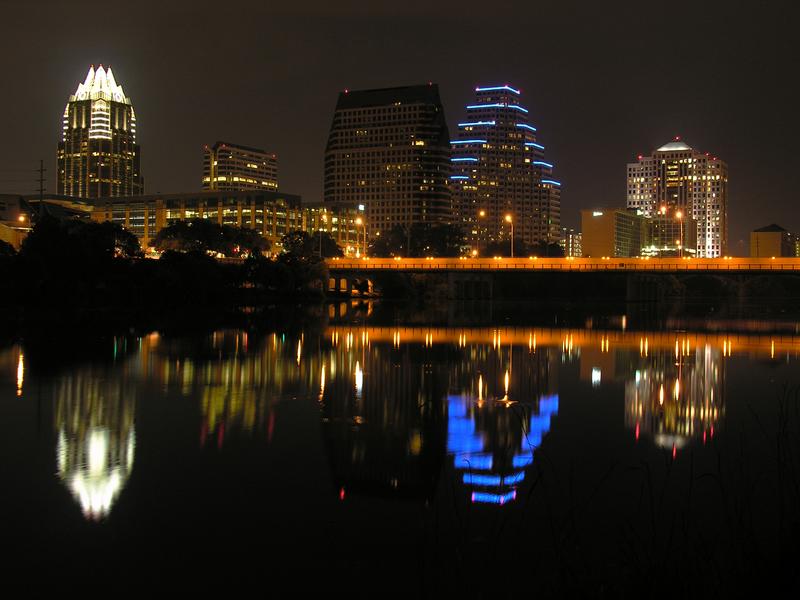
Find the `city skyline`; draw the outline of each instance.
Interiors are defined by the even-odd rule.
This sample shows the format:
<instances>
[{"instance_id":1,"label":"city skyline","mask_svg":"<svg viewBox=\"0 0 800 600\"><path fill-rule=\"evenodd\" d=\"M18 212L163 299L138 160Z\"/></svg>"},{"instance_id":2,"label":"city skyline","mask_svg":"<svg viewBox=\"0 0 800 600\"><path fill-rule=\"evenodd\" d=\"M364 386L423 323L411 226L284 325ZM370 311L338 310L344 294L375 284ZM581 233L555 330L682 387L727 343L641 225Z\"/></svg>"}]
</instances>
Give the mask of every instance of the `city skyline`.
<instances>
[{"instance_id":1,"label":"city skyline","mask_svg":"<svg viewBox=\"0 0 800 600\"><path fill-rule=\"evenodd\" d=\"M284 187L309 199L321 199L324 144L337 93L346 88L376 88L431 81L439 83L451 131L459 117L455 109L469 102L469 89L483 81L515 81L526 95L540 127L554 137L547 146L564 186L563 225L575 226L580 207L601 204L624 205L625 186L619 167L678 134L725 157L732 171L729 251L744 254L750 228L774 221L793 231L800 227L792 207L796 178L791 165L797 152L792 145L798 125L781 82L791 54L782 30L790 21L781 7L770 7L747 19L713 7L698 7L676 40L672 25L659 20L655 9L619 10L586 7L577 16L563 6L520 7L513 11L520 28L538 21L535 61L525 37L509 36L485 30L478 11L446 3L427 9L425 21L414 18L424 13L420 4L412 2L399 8L359 7L352 2L334 10L324 7L261 9L248 4L233 12L247 14L239 45L222 54L225 38L215 35L216 25L185 6L166 7L157 22L144 19L145 9L119 20L126 23L118 32L94 31L91 36L75 38L79 14L58 5L34 19L31 7L11 5L5 21L14 28L2 43L10 56L14 47L26 47L26 60L11 61L8 77L22 87L51 90L23 102L21 97L7 97L5 114L18 116L3 125L14 147L1 150L0 162L9 169L34 168L41 157L47 161L48 190L55 190L55 162L52 151L67 90L74 86L75 70L102 61L124 72L126 88L135 95L148 192L182 191L196 188L196 157L208 140L227 139L273 150L281 156ZM266 17L281 31L258 51L248 36ZM22 42L36 31L63 48L56 56ZM747 221L755 202L771 208L756 225ZM15 192L33 191L34 184L9 182L2 188ZM770 159L752 160L754 147L770 149ZM225 74L225 83L211 83L208 73ZM695 62L697 46L706 49L702 66ZM643 72L661 72L655 79L636 75ZM458 13L458 30L447 24ZM481 40L481 52L472 52L475 40ZM410 32L396 24L416 24ZM20 177L3 173L4 181ZM123 10L112 8L110 18Z\"/></svg>"}]
</instances>

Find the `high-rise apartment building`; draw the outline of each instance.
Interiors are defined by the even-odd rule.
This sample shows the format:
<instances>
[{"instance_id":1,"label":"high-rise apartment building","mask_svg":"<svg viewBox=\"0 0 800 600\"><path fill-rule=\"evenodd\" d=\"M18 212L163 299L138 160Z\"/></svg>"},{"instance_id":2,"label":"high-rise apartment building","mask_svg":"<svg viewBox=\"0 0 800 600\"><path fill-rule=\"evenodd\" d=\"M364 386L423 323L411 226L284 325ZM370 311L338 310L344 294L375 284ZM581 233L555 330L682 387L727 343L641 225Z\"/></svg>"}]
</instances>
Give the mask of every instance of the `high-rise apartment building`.
<instances>
[{"instance_id":1,"label":"high-rise apartment building","mask_svg":"<svg viewBox=\"0 0 800 600\"><path fill-rule=\"evenodd\" d=\"M278 190L277 159L276 155L263 150L219 141L210 147L206 145L204 157L202 186L203 190L215 191Z\"/></svg>"},{"instance_id":2,"label":"high-rise apartment building","mask_svg":"<svg viewBox=\"0 0 800 600\"><path fill-rule=\"evenodd\" d=\"M437 85L430 84L395 88L342 92L339 96L325 152L324 203L336 207L365 208L370 237L398 226L407 228L416 223L449 222L452 218L447 178L449 174L449 135Z\"/></svg>"},{"instance_id":3,"label":"high-rise apartment building","mask_svg":"<svg viewBox=\"0 0 800 600\"><path fill-rule=\"evenodd\" d=\"M58 161L57 188L59 194L87 198L135 195L142 194L144 190L143 178L140 170L140 151L136 141L136 116L130 99L125 94L121 85L117 84L111 68L105 69L101 65L96 70L91 66L84 82L79 84L74 94L70 96L63 115L62 139L58 147Z\"/></svg>"},{"instance_id":4,"label":"high-rise apartment building","mask_svg":"<svg viewBox=\"0 0 800 600\"><path fill-rule=\"evenodd\" d=\"M529 110L520 104L521 91L508 85L475 87L475 100L466 107L466 118L458 124L458 131L451 143L452 147L450 184L452 190L454 212L458 221L478 245L510 237L512 223L515 236L530 244L539 242L558 243L561 234L560 215L560 182L553 178L553 164L545 161L544 146L537 142L537 128L528 121Z\"/></svg>"},{"instance_id":5,"label":"high-rise apartment building","mask_svg":"<svg viewBox=\"0 0 800 600\"><path fill-rule=\"evenodd\" d=\"M654 217L660 212L670 214L686 214L696 221L697 256L713 258L725 255L727 251L728 168L725 162L709 155L699 152L677 138L655 150L650 156L638 156L638 162L627 164L627 207L649 217Z\"/></svg>"}]
</instances>

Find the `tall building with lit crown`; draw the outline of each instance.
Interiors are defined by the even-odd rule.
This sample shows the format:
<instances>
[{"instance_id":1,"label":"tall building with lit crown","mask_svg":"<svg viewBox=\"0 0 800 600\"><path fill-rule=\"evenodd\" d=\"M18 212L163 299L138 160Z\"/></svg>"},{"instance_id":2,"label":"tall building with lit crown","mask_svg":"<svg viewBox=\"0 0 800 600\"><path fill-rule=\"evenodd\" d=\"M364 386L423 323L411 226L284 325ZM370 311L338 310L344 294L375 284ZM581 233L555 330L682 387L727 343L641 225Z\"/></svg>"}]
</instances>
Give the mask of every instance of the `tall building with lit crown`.
<instances>
[{"instance_id":1,"label":"tall building with lit crown","mask_svg":"<svg viewBox=\"0 0 800 600\"><path fill-rule=\"evenodd\" d=\"M366 212L369 234L373 236L398 226L406 228L418 223L449 222L452 218L447 178L449 174L449 134L437 85L431 84L359 91L346 91L339 94L325 153L324 184L324 201L326 205L351 208L363 207Z\"/></svg>"},{"instance_id":2,"label":"tall building with lit crown","mask_svg":"<svg viewBox=\"0 0 800 600\"><path fill-rule=\"evenodd\" d=\"M557 243L561 235L560 212L560 182L553 178L553 164L545 160L545 148L537 140L537 128L530 123L528 109L521 105L521 91L508 85L475 87L475 100L466 107L466 118L458 124L458 131L451 143L452 148L450 184L453 197L453 208L458 221L472 237L473 243L480 244L509 238L513 222L514 236L529 244L541 242Z\"/></svg>"},{"instance_id":3,"label":"tall building with lit crown","mask_svg":"<svg viewBox=\"0 0 800 600\"><path fill-rule=\"evenodd\" d=\"M701 153L677 138L655 150L650 156L638 156L638 162L627 164L627 208L639 211L643 216L652 217L662 214L687 215L696 221L697 256L712 258L723 256L727 251L727 240L728 168L725 162L706 153Z\"/></svg>"},{"instance_id":4,"label":"tall building with lit crown","mask_svg":"<svg viewBox=\"0 0 800 600\"><path fill-rule=\"evenodd\" d=\"M278 190L277 158L275 154L259 149L218 141L211 147L205 146L202 186L203 190L216 191Z\"/></svg>"},{"instance_id":5,"label":"tall building with lit crown","mask_svg":"<svg viewBox=\"0 0 800 600\"><path fill-rule=\"evenodd\" d=\"M140 151L136 141L136 117L130 98L126 96L121 85L117 84L111 68L106 69L101 65L96 69L91 66L84 82L79 84L74 94L70 96L63 115L62 139L58 147L58 194L89 198L138 195L144 193L144 184L140 169Z\"/></svg>"}]
</instances>

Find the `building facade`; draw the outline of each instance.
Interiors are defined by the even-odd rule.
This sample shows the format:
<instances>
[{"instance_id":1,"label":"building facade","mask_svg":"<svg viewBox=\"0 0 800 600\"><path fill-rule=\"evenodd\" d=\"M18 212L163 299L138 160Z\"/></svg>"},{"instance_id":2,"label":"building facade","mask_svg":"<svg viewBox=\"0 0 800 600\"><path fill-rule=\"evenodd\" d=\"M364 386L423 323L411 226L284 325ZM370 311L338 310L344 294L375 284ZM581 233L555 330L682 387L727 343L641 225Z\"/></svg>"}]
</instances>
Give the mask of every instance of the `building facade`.
<instances>
[{"instance_id":1,"label":"building facade","mask_svg":"<svg viewBox=\"0 0 800 600\"><path fill-rule=\"evenodd\" d=\"M679 218L664 211L651 218L646 219L645 226L645 241L640 253L644 256L661 257L677 257L686 256L693 257L697 256L697 225L693 218L682 215Z\"/></svg>"},{"instance_id":2,"label":"building facade","mask_svg":"<svg viewBox=\"0 0 800 600\"><path fill-rule=\"evenodd\" d=\"M271 242L273 254L281 251L281 238L289 232L300 230L314 234L327 230L347 254L356 254L363 245L363 236L366 222L360 210L344 208L335 209L322 205L302 205L300 196L269 191L208 192L165 194L97 199L89 209L93 220L118 223L138 236L143 249L149 247L162 228L176 221L197 218L208 218L220 224L255 229Z\"/></svg>"},{"instance_id":3,"label":"building facade","mask_svg":"<svg viewBox=\"0 0 800 600\"><path fill-rule=\"evenodd\" d=\"M275 154L259 149L219 141L210 147L205 145L204 153L202 189L210 191L278 190L277 158Z\"/></svg>"},{"instance_id":4,"label":"building facade","mask_svg":"<svg viewBox=\"0 0 800 600\"><path fill-rule=\"evenodd\" d=\"M570 228L563 227L561 237L559 244L563 251L565 257L582 257L582 233Z\"/></svg>"},{"instance_id":5,"label":"building facade","mask_svg":"<svg viewBox=\"0 0 800 600\"><path fill-rule=\"evenodd\" d=\"M679 211L696 221L697 256L713 258L723 256L727 253L727 242L728 167L724 161L697 151L677 138L655 150L650 156L638 156L638 162L627 164L627 208L639 211L647 217L655 217L664 207L670 215Z\"/></svg>"},{"instance_id":6,"label":"building facade","mask_svg":"<svg viewBox=\"0 0 800 600\"><path fill-rule=\"evenodd\" d=\"M364 209L368 225L368 235L372 236L398 226L406 228L418 223L438 223L451 221L449 189L446 182L449 172L449 134L437 85L419 85L407 87L343 92L339 95L325 153L324 184L324 204L332 208Z\"/></svg>"},{"instance_id":7,"label":"building facade","mask_svg":"<svg viewBox=\"0 0 800 600\"><path fill-rule=\"evenodd\" d=\"M643 216L633 211L616 208L581 209L582 256L594 258L607 257L615 257L626 258L639 256L645 242L646 220Z\"/></svg>"},{"instance_id":8,"label":"building facade","mask_svg":"<svg viewBox=\"0 0 800 600\"><path fill-rule=\"evenodd\" d=\"M91 198L140 195L145 192L140 167L140 149L136 142L136 117L130 98L126 96L121 85L117 84L111 68L105 69L101 65L96 70L91 66L84 82L79 84L74 94L70 96L63 115L62 139L58 147L57 189L59 194L76 197Z\"/></svg>"},{"instance_id":9,"label":"building facade","mask_svg":"<svg viewBox=\"0 0 800 600\"><path fill-rule=\"evenodd\" d=\"M775 257L793 257L797 255L797 246L795 238L791 233L775 223L755 230L750 233L750 257L757 257L768 258Z\"/></svg>"},{"instance_id":10,"label":"building facade","mask_svg":"<svg viewBox=\"0 0 800 600\"><path fill-rule=\"evenodd\" d=\"M451 143L452 148L450 181L455 217L477 247L510 237L513 223L514 235L529 244L542 242L557 243L561 236L560 213L560 182L553 178L553 164L545 161L544 146L537 142L537 129L529 121L529 110L521 105L521 92L510 85L475 87L475 101L466 107L466 118L458 124L458 131Z\"/></svg>"}]
</instances>

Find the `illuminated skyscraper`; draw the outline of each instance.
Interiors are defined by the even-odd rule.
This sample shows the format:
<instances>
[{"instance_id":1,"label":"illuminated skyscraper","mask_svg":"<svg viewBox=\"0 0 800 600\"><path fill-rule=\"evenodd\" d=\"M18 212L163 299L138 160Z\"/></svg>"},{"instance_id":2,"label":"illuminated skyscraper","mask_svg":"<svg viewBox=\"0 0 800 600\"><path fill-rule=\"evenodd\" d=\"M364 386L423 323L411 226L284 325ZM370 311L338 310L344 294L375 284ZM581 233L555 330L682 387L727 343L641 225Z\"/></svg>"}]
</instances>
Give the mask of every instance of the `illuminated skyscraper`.
<instances>
[{"instance_id":1,"label":"illuminated skyscraper","mask_svg":"<svg viewBox=\"0 0 800 600\"><path fill-rule=\"evenodd\" d=\"M449 135L437 86L433 84L360 91L340 92L325 153L324 202L339 207L353 208L364 206L367 216L367 226L371 235L399 226L408 227L416 223L442 222L451 220L449 192L447 182L449 171Z\"/></svg>"},{"instance_id":2,"label":"illuminated skyscraper","mask_svg":"<svg viewBox=\"0 0 800 600\"><path fill-rule=\"evenodd\" d=\"M143 193L143 180L140 170L140 152L136 140L136 117L130 100L117 83L111 68L105 69L101 65L96 69L91 66L84 82L79 84L74 94L70 96L64 112L62 139L58 147L58 194L90 198L139 195Z\"/></svg>"},{"instance_id":3,"label":"illuminated skyscraper","mask_svg":"<svg viewBox=\"0 0 800 600\"><path fill-rule=\"evenodd\" d=\"M701 153L677 138L655 150L650 156L638 156L638 162L627 164L627 207L649 217L655 217L660 212L667 215L686 215L695 220L697 229L697 257L722 257L727 251L728 168L725 162L709 155Z\"/></svg>"},{"instance_id":4,"label":"illuminated skyscraper","mask_svg":"<svg viewBox=\"0 0 800 600\"><path fill-rule=\"evenodd\" d=\"M520 104L521 91L507 85L475 88L476 100L466 107L468 116L458 124L458 132L452 142L452 172L450 178L455 216L478 245L510 237L512 222L514 235L529 244L541 242L557 243L560 238L560 183L553 178L553 164L544 160L544 146L537 142L537 129L528 121L529 110Z\"/></svg>"},{"instance_id":5,"label":"illuminated skyscraper","mask_svg":"<svg viewBox=\"0 0 800 600\"><path fill-rule=\"evenodd\" d=\"M218 141L211 147L206 146L203 167L203 178L202 185L204 190L240 191L249 190L277 190L278 186L277 167L277 158L275 154L259 149Z\"/></svg>"}]
</instances>

